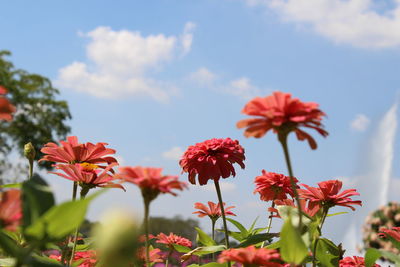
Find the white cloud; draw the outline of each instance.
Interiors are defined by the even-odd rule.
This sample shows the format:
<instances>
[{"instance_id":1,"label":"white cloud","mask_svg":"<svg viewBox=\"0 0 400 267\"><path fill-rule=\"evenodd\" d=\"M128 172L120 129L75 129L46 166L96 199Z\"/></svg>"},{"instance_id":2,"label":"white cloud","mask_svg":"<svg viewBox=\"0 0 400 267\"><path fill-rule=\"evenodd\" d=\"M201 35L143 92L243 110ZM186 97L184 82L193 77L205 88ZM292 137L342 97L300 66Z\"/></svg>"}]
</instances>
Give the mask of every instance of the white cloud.
<instances>
[{"instance_id":1,"label":"white cloud","mask_svg":"<svg viewBox=\"0 0 400 267\"><path fill-rule=\"evenodd\" d=\"M209 89L233 95L244 100L248 100L256 96L261 94L261 90L257 87L251 83L250 79L243 77L226 82L217 82L219 76L205 67L201 67L196 71L192 73L188 76L188 80L198 85L203 86Z\"/></svg>"},{"instance_id":2,"label":"white cloud","mask_svg":"<svg viewBox=\"0 0 400 267\"><path fill-rule=\"evenodd\" d=\"M230 193L236 191L237 185L231 182L228 182L220 180L219 182L221 190L224 193ZM215 187L214 183L209 183L205 185L200 188L203 189L203 190L211 192L215 192Z\"/></svg>"},{"instance_id":3,"label":"white cloud","mask_svg":"<svg viewBox=\"0 0 400 267\"><path fill-rule=\"evenodd\" d=\"M368 127L370 123L370 119L365 115L363 114L359 114L351 121L350 125L351 129L357 131L361 132L365 131Z\"/></svg>"},{"instance_id":4,"label":"white cloud","mask_svg":"<svg viewBox=\"0 0 400 267\"><path fill-rule=\"evenodd\" d=\"M158 101L168 101L169 97L177 91L177 88L167 82L154 79L150 77L149 72L160 69L161 66L171 61L181 55L187 54L190 50L192 44L194 24L190 22L185 25L183 34L179 37L175 36L166 36L162 34L143 36L140 32L136 32L125 30L115 31L108 27L98 27L83 36L91 39L86 48L86 52L87 58L86 62L74 62L67 66L59 70L59 75L56 81L57 85L64 88L70 88L82 92L88 93L101 98L118 98L142 95L151 97Z\"/></svg>"},{"instance_id":5,"label":"white cloud","mask_svg":"<svg viewBox=\"0 0 400 267\"><path fill-rule=\"evenodd\" d=\"M210 86L213 84L217 77L217 75L212 72L208 69L204 67L201 67L196 71L190 74L188 78L189 78L189 80L195 83L206 86Z\"/></svg>"},{"instance_id":6,"label":"white cloud","mask_svg":"<svg viewBox=\"0 0 400 267\"><path fill-rule=\"evenodd\" d=\"M227 89L229 92L243 99L248 100L260 95L260 89L253 85L251 83L249 79L245 77L243 77L238 79L231 81L229 86Z\"/></svg>"},{"instance_id":7,"label":"white cloud","mask_svg":"<svg viewBox=\"0 0 400 267\"><path fill-rule=\"evenodd\" d=\"M183 50L183 55L184 55L190 52L193 40L193 32L196 26L193 22L187 22L185 25L183 34L181 38L181 42Z\"/></svg>"},{"instance_id":8,"label":"white cloud","mask_svg":"<svg viewBox=\"0 0 400 267\"><path fill-rule=\"evenodd\" d=\"M172 147L171 149L162 153L162 155L165 159L174 160L180 160L184 152L181 147Z\"/></svg>"},{"instance_id":9,"label":"white cloud","mask_svg":"<svg viewBox=\"0 0 400 267\"><path fill-rule=\"evenodd\" d=\"M379 6L378 1L366 0L245 0L249 6L253 6L262 5L274 10L286 21L295 23L299 25L309 27L317 33L337 43L350 44L357 47L372 48L383 48L400 46L400 0L393 1L393 7L385 6L383 11L378 10Z\"/></svg>"}]
</instances>

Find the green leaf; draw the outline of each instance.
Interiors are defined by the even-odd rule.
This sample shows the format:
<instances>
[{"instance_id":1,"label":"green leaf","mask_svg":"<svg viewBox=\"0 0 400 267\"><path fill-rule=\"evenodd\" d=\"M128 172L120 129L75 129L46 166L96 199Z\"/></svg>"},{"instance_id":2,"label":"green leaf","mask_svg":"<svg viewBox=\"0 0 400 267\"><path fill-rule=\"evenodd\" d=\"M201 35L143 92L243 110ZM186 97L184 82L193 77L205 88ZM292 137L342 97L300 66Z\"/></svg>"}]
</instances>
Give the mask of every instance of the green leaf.
<instances>
[{"instance_id":1,"label":"green leaf","mask_svg":"<svg viewBox=\"0 0 400 267\"><path fill-rule=\"evenodd\" d=\"M286 221L286 220L290 219L292 221L292 225L296 227L298 226L299 222L298 208L290 206L287 206L281 205L276 207L282 219ZM302 216L302 223L306 225L307 225L312 221L306 216Z\"/></svg>"},{"instance_id":2,"label":"green leaf","mask_svg":"<svg viewBox=\"0 0 400 267\"><path fill-rule=\"evenodd\" d=\"M215 245L217 246L212 246L200 247L196 248L192 254L198 256L205 255L217 252L222 251L226 249L225 245Z\"/></svg>"},{"instance_id":3,"label":"green leaf","mask_svg":"<svg viewBox=\"0 0 400 267\"><path fill-rule=\"evenodd\" d=\"M74 231L83 221L85 217L87 209L91 201L103 191L100 191L85 199L81 200L65 202L59 205L53 207L48 211L33 224L26 229L25 235L32 239L44 243L57 241L62 239L66 236Z\"/></svg>"},{"instance_id":4,"label":"green leaf","mask_svg":"<svg viewBox=\"0 0 400 267\"><path fill-rule=\"evenodd\" d=\"M339 213L328 214L327 217L330 217L343 214L347 214L349 212L337 212Z\"/></svg>"},{"instance_id":5,"label":"green leaf","mask_svg":"<svg viewBox=\"0 0 400 267\"><path fill-rule=\"evenodd\" d=\"M191 251L192 250L188 247L180 245L174 244L172 244L172 245L176 251L180 252L181 253L187 253Z\"/></svg>"},{"instance_id":6,"label":"green leaf","mask_svg":"<svg viewBox=\"0 0 400 267\"><path fill-rule=\"evenodd\" d=\"M246 237L248 233L248 232L244 226L242 224L235 220L230 218L226 218L226 220L233 224L241 233L242 235L242 237Z\"/></svg>"},{"instance_id":7,"label":"green leaf","mask_svg":"<svg viewBox=\"0 0 400 267\"><path fill-rule=\"evenodd\" d=\"M322 238L317 241L316 256L316 258L324 265L322 266L333 267L338 266L340 251L338 247L331 241L327 239L323 238Z\"/></svg>"},{"instance_id":8,"label":"green leaf","mask_svg":"<svg viewBox=\"0 0 400 267\"><path fill-rule=\"evenodd\" d=\"M8 184L0 185L0 188L21 188L22 184L23 183L14 183L12 184Z\"/></svg>"},{"instance_id":9,"label":"green leaf","mask_svg":"<svg viewBox=\"0 0 400 267\"><path fill-rule=\"evenodd\" d=\"M241 233L240 232L236 232L228 231L229 236L233 237L235 239L240 242L244 239ZM224 232L224 230L222 229L216 229L220 232Z\"/></svg>"},{"instance_id":10,"label":"green leaf","mask_svg":"<svg viewBox=\"0 0 400 267\"><path fill-rule=\"evenodd\" d=\"M365 257L365 265L366 267L370 267L374 265L377 259L379 259L381 256L381 252L378 250L374 248L369 248L366 250Z\"/></svg>"},{"instance_id":11,"label":"green leaf","mask_svg":"<svg viewBox=\"0 0 400 267\"><path fill-rule=\"evenodd\" d=\"M7 234L2 231L0 231L0 247L10 256L17 258L22 258L24 253L24 249L16 244L15 241L10 238Z\"/></svg>"},{"instance_id":12,"label":"green leaf","mask_svg":"<svg viewBox=\"0 0 400 267\"><path fill-rule=\"evenodd\" d=\"M34 267L57 267L64 266L57 261L53 259L50 259L50 258L37 255L36 255L31 258L29 266Z\"/></svg>"},{"instance_id":13,"label":"green leaf","mask_svg":"<svg viewBox=\"0 0 400 267\"><path fill-rule=\"evenodd\" d=\"M400 265L400 256L399 256L395 254L384 250L380 250L380 252L382 256L383 257L393 262L398 266Z\"/></svg>"},{"instance_id":14,"label":"green leaf","mask_svg":"<svg viewBox=\"0 0 400 267\"><path fill-rule=\"evenodd\" d=\"M279 249L280 247L280 240L277 240L279 241L270 244L266 246L265 247L269 249Z\"/></svg>"},{"instance_id":15,"label":"green leaf","mask_svg":"<svg viewBox=\"0 0 400 267\"><path fill-rule=\"evenodd\" d=\"M245 247L263 242L267 240L271 240L274 237L278 236L278 234L272 233L263 233L261 234L257 234L250 236L237 246L238 247Z\"/></svg>"},{"instance_id":16,"label":"green leaf","mask_svg":"<svg viewBox=\"0 0 400 267\"><path fill-rule=\"evenodd\" d=\"M23 224L23 228L24 230L32 224L36 222L40 217L54 205L54 197L49 186L44 180L37 176L33 176L30 180L26 181L22 184L22 190Z\"/></svg>"},{"instance_id":17,"label":"green leaf","mask_svg":"<svg viewBox=\"0 0 400 267\"><path fill-rule=\"evenodd\" d=\"M293 227L292 221L289 217L284 223L281 232L280 237L281 235L280 242L280 249L281 255L283 260L289 263L301 264L307 255L308 254L308 250L300 234L297 229Z\"/></svg>"},{"instance_id":18,"label":"green leaf","mask_svg":"<svg viewBox=\"0 0 400 267\"><path fill-rule=\"evenodd\" d=\"M248 230L248 232L252 232L259 217L258 215L255 220L253 222L251 226ZM257 228L260 229L262 228Z\"/></svg>"},{"instance_id":19,"label":"green leaf","mask_svg":"<svg viewBox=\"0 0 400 267\"><path fill-rule=\"evenodd\" d=\"M196 230L198 234L197 235L197 241L205 246L212 246L216 245L216 242L208 235L199 228L197 227L195 227L195 231Z\"/></svg>"}]
</instances>

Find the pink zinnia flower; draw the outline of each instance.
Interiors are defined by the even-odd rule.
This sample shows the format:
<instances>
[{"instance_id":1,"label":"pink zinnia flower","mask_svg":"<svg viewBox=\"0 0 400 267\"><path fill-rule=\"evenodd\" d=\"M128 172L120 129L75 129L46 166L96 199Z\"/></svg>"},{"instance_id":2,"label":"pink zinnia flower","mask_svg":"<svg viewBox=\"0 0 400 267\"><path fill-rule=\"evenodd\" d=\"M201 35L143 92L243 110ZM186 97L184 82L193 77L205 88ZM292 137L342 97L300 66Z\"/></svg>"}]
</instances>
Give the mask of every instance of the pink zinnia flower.
<instances>
[{"instance_id":1,"label":"pink zinnia flower","mask_svg":"<svg viewBox=\"0 0 400 267\"><path fill-rule=\"evenodd\" d=\"M391 229L386 228L382 227L384 228L380 228L379 231L380 232L379 235L381 238L385 238L385 237L389 236L396 240L396 241L400 242L400 227L391 227Z\"/></svg>"},{"instance_id":2,"label":"pink zinnia flower","mask_svg":"<svg viewBox=\"0 0 400 267\"><path fill-rule=\"evenodd\" d=\"M120 167L117 176L123 180L137 185L141 190L143 196L152 200L157 197L159 193L165 194L178 195L172 190L179 190L181 191L187 187L186 183L178 180L178 176L166 175L162 175L162 168L144 167L138 166L136 167Z\"/></svg>"},{"instance_id":3,"label":"pink zinnia flower","mask_svg":"<svg viewBox=\"0 0 400 267\"><path fill-rule=\"evenodd\" d=\"M324 137L328 135L328 132L324 130L321 121L325 113L320 110L318 104L313 102L303 102L296 98L292 98L290 93L274 92L273 95L265 97L257 97L247 103L242 111L244 114L252 116L258 116L255 118L240 120L237 124L237 128L246 128L244 135L247 137L252 137L259 138L265 135L270 130L279 134L287 134L294 131L299 141L307 140L312 149L316 149L317 145L314 139L307 133L300 129L300 127L305 127L314 129Z\"/></svg>"},{"instance_id":4,"label":"pink zinnia flower","mask_svg":"<svg viewBox=\"0 0 400 267\"><path fill-rule=\"evenodd\" d=\"M4 87L0 85L0 119L2 120L11 121L13 118L12 114L16 111L16 107L10 103L10 102L5 96L7 93L7 89Z\"/></svg>"},{"instance_id":5,"label":"pink zinnia flower","mask_svg":"<svg viewBox=\"0 0 400 267\"><path fill-rule=\"evenodd\" d=\"M173 244L179 245L187 247L191 247L192 246L192 242L189 240L183 237L170 233L168 236L163 233L161 233L156 236L156 243L159 243L169 245L167 246L172 247Z\"/></svg>"},{"instance_id":6,"label":"pink zinnia flower","mask_svg":"<svg viewBox=\"0 0 400 267\"><path fill-rule=\"evenodd\" d=\"M347 207L355 211L355 208L351 205L362 205L362 202L359 200L352 200L350 197L360 194L354 189L349 189L339 193L342 187L342 182L338 180L329 180L318 183L318 188L302 184L306 189L300 189L298 190L300 197L310 201L310 205L317 205L328 208L335 206L342 206Z\"/></svg>"},{"instance_id":7,"label":"pink zinnia flower","mask_svg":"<svg viewBox=\"0 0 400 267\"><path fill-rule=\"evenodd\" d=\"M149 251L150 261L150 262L154 263L161 262L165 261L163 259L162 251L161 250L157 248L154 248ZM145 247L140 247L137 252L138 258L143 261L147 260L146 259L146 251Z\"/></svg>"},{"instance_id":8,"label":"pink zinnia flower","mask_svg":"<svg viewBox=\"0 0 400 267\"><path fill-rule=\"evenodd\" d=\"M60 141L61 145L59 146L52 142L45 144L41 151L45 156L38 161L50 161L60 163L74 164L77 163L87 163L96 164L100 167L104 168L105 167L98 165L104 163L108 164L117 163L117 160L113 157L106 155L115 154L115 149L106 148L107 143L98 143L94 144L89 142L82 144L78 142L78 138L75 136L69 136L66 141Z\"/></svg>"},{"instance_id":9,"label":"pink zinnia flower","mask_svg":"<svg viewBox=\"0 0 400 267\"><path fill-rule=\"evenodd\" d=\"M75 252L73 261L75 262L79 262L81 263L77 266L80 267L95 267L97 262L96 251L92 250L87 250L89 251L79 251ZM54 259L58 261L61 261L61 253L57 253L59 254L53 254L49 256L49 258Z\"/></svg>"},{"instance_id":10,"label":"pink zinnia flower","mask_svg":"<svg viewBox=\"0 0 400 267\"><path fill-rule=\"evenodd\" d=\"M17 189L11 189L0 194L0 226L7 230L11 231L15 231L21 222L22 214L21 191Z\"/></svg>"},{"instance_id":11,"label":"pink zinnia flower","mask_svg":"<svg viewBox=\"0 0 400 267\"><path fill-rule=\"evenodd\" d=\"M49 172L64 178L77 182L82 187L92 188L96 187L119 188L126 190L119 184L111 182L117 179L109 173L112 168L117 165L117 163L109 164L104 170L99 168L97 165L88 163L82 163L80 164L70 164L66 165L62 164L56 164L55 168L64 172L65 173Z\"/></svg>"},{"instance_id":12,"label":"pink zinnia flower","mask_svg":"<svg viewBox=\"0 0 400 267\"><path fill-rule=\"evenodd\" d=\"M215 221L220 217L222 216L221 209L219 203L217 204L210 201L208 201L208 207L202 203L196 202L194 208L199 210L192 213L194 214L198 214L198 217L202 217L209 216L211 220ZM230 210L236 207L233 206L225 207L225 203L223 203L224 207L225 215L227 216L229 215L233 216L237 216Z\"/></svg>"},{"instance_id":13,"label":"pink zinnia flower","mask_svg":"<svg viewBox=\"0 0 400 267\"><path fill-rule=\"evenodd\" d=\"M302 212L303 212L309 216L312 217L320 210L320 207L317 205L312 205L304 199L300 199L300 203ZM275 200L274 202L276 206L287 206L296 207L296 206L293 201L294 200L288 199L285 199L281 200ZM268 210L269 211L272 213L276 213L276 216L274 217L280 217L279 214L278 210L275 208L270 207Z\"/></svg>"},{"instance_id":14,"label":"pink zinnia flower","mask_svg":"<svg viewBox=\"0 0 400 267\"><path fill-rule=\"evenodd\" d=\"M254 193L260 193L260 199L264 201L268 201L272 200L281 199L279 200L287 199L287 195L293 197L294 195L293 189L291 185L290 177L280 174L271 172L267 172L264 170L262 170L262 175L256 177L255 181L256 187ZM296 183L299 181L293 177L294 182Z\"/></svg>"},{"instance_id":15,"label":"pink zinnia flower","mask_svg":"<svg viewBox=\"0 0 400 267\"><path fill-rule=\"evenodd\" d=\"M352 256L354 257L346 257L339 261L339 267L365 267L365 265L364 258L362 257L356 256ZM380 265L378 264L374 264L373 267L380 267Z\"/></svg>"},{"instance_id":16,"label":"pink zinnia flower","mask_svg":"<svg viewBox=\"0 0 400 267\"><path fill-rule=\"evenodd\" d=\"M223 139L218 139L214 138L188 147L179 163L183 170L183 171L188 173L189 180L192 184L196 184L195 178L198 174L199 185L206 185L209 179L217 181L221 178L225 178L236 175L233 165L235 163L239 164L243 170L245 166L243 162L245 159L244 150L237 140L233 140L229 138Z\"/></svg>"},{"instance_id":17,"label":"pink zinnia flower","mask_svg":"<svg viewBox=\"0 0 400 267\"><path fill-rule=\"evenodd\" d=\"M246 266L257 266L264 267L262 266L277 267L281 267L284 265L280 263L280 255L276 250L263 248L259 248L259 249L252 245L248 247L243 248L231 249L223 251L219 256L218 261L219 263L223 263L231 261L235 261L236 263L240 263Z\"/></svg>"}]
</instances>

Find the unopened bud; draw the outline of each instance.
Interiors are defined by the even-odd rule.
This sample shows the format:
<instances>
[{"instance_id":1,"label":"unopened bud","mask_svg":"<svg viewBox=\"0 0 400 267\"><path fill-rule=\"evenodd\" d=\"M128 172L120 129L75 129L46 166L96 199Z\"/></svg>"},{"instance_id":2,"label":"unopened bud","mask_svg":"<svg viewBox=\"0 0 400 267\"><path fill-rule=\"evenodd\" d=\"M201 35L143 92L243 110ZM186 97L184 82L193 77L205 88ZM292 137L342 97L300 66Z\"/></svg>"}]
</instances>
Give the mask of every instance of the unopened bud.
<instances>
[{"instance_id":1,"label":"unopened bud","mask_svg":"<svg viewBox=\"0 0 400 267\"><path fill-rule=\"evenodd\" d=\"M31 142L30 142L24 145L24 155L29 161L33 161L35 157L36 153L35 149Z\"/></svg>"}]
</instances>

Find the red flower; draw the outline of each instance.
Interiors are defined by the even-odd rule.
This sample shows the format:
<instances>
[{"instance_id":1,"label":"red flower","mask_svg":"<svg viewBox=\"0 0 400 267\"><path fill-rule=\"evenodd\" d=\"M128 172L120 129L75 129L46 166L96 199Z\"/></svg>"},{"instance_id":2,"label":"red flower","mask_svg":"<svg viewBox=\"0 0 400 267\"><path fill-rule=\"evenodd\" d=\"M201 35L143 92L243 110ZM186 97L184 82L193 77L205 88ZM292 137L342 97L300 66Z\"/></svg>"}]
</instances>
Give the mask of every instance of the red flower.
<instances>
[{"instance_id":1,"label":"red flower","mask_svg":"<svg viewBox=\"0 0 400 267\"><path fill-rule=\"evenodd\" d=\"M362 202L358 200L353 200L349 197L354 196L360 194L354 189L349 189L339 193L342 187L342 182L338 180L329 180L318 183L319 188L312 187L304 184L301 185L307 189L302 189L298 190L300 197L310 201L310 205L317 205L328 208L335 206L342 206L347 207L355 211L355 208L351 205L362 205Z\"/></svg>"},{"instance_id":2,"label":"red flower","mask_svg":"<svg viewBox=\"0 0 400 267\"><path fill-rule=\"evenodd\" d=\"M218 262L221 263L232 261L245 265L260 266L279 267L284 266L280 263L280 257L279 253L275 250L271 249L262 248L256 249L253 245L248 247L243 248L231 249L223 251L218 258Z\"/></svg>"},{"instance_id":3,"label":"red flower","mask_svg":"<svg viewBox=\"0 0 400 267\"><path fill-rule=\"evenodd\" d=\"M97 260L96 257L96 251L92 250L87 250L89 251L79 251L75 252L73 261L75 262L79 262L81 263L77 266L80 267L95 267L96 265ZM53 254L49 256L49 258L54 259L58 261L61 261L61 255L60 253L58 254Z\"/></svg>"},{"instance_id":4,"label":"red flower","mask_svg":"<svg viewBox=\"0 0 400 267\"><path fill-rule=\"evenodd\" d=\"M138 166L136 167L120 167L117 176L123 180L137 185L141 190L144 197L147 197L151 200L158 196L159 193L167 193L176 196L177 194L171 190L182 190L187 187L186 183L178 180L178 176L162 175L162 168L144 167Z\"/></svg>"},{"instance_id":5,"label":"red flower","mask_svg":"<svg viewBox=\"0 0 400 267\"><path fill-rule=\"evenodd\" d=\"M365 267L365 265L364 258L362 257L356 256L352 256L354 257L346 257L339 261L339 267L355 267L353 266L360 267ZM373 267L380 267L380 265L378 264L374 264Z\"/></svg>"},{"instance_id":6,"label":"red flower","mask_svg":"<svg viewBox=\"0 0 400 267\"><path fill-rule=\"evenodd\" d=\"M2 120L11 121L13 117L12 116L12 115L16 110L15 106L11 104L9 100L3 95L6 95L7 93L7 89L4 87L0 85L0 119Z\"/></svg>"},{"instance_id":7,"label":"red flower","mask_svg":"<svg viewBox=\"0 0 400 267\"><path fill-rule=\"evenodd\" d=\"M388 236L392 237L394 239L399 242L400 242L400 227L391 227L391 229L385 228L380 228L380 230L378 230L382 233L379 233L379 236L382 238L386 238Z\"/></svg>"},{"instance_id":8,"label":"red flower","mask_svg":"<svg viewBox=\"0 0 400 267\"><path fill-rule=\"evenodd\" d=\"M76 136L69 136L66 141L60 141L61 146L51 142L44 145L45 146L41 149L41 153L48 154L38 161L49 161L61 163L75 164L76 163L86 163L97 164L106 163L108 164L117 163L117 160L113 157L106 155L115 154L115 149L106 148L107 143L97 143L95 144L88 142L84 144L79 143Z\"/></svg>"},{"instance_id":9,"label":"red flower","mask_svg":"<svg viewBox=\"0 0 400 267\"><path fill-rule=\"evenodd\" d=\"M306 213L308 216L313 217L320 209L321 208L317 205L309 205L311 204L304 199L300 199L300 203L302 212ZM274 202L276 206L289 206L296 207L296 206L293 201L294 200L287 199L283 199L285 200L275 200ZM279 214L278 210L275 208L270 207L268 210L268 211L278 214L274 217L280 217Z\"/></svg>"},{"instance_id":10,"label":"red flower","mask_svg":"<svg viewBox=\"0 0 400 267\"><path fill-rule=\"evenodd\" d=\"M205 185L211 179L218 181L220 177L225 178L236 174L232 164L236 163L239 164L243 170L245 166L243 162L245 159L244 150L237 140L233 140L229 138L223 139L218 139L214 138L188 147L179 163L183 170L183 171L188 173L189 180L192 184L196 184L195 177L196 179L197 174L200 185Z\"/></svg>"},{"instance_id":11,"label":"red flower","mask_svg":"<svg viewBox=\"0 0 400 267\"><path fill-rule=\"evenodd\" d=\"M21 192L21 191L17 189L11 189L0 194L0 226L7 230L11 231L15 231L20 224L22 216Z\"/></svg>"},{"instance_id":12,"label":"red flower","mask_svg":"<svg viewBox=\"0 0 400 267\"><path fill-rule=\"evenodd\" d=\"M183 237L170 233L168 236L163 233L161 233L156 236L157 241L155 242L158 243L165 244L171 247L172 247L173 244L182 245L180 246L190 247L192 246L192 242L189 240Z\"/></svg>"},{"instance_id":13,"label":"red flower","mask_svg":"<svg viewBox=\"0 0 400 267\"><path fill-rule=\"evenodd\" d=\"M208 207L203 204L198 202L194 204L195 209L200 209L197 211L193 212L193 214L198 214L198 218L199 217L209 216L211 220L215 221L220 217L222 216L221 209L219 203L217 204L210 201L208 201ZM225 203L223 203L224 206L225 216L231 215L232 216L237 216L230 210L235 207L233 206L225 207Z\"/></svg>"},{"instance_id":14,"label":"red flower","mask_svg":"<svg viewBox=\"0 0 400 267\"><path fill-rule=\"evenodd\" d=\"M61 170L65 173L49 172L70 180L78 182L82 186L87 186L89 189L95 187L103 187L120 188L124 190L124 187L119 184L113 183L112 181L117 179L108 172L113 168L111 167L117 166L117 162L107 166L104 170L99 170L97 165L88 163L83 163L79 164L70 164L66 165L62 164L58 164L54 167L59 170Z\"/></svg>"},{"instance_id":15,"label":"red flower","mask_svg":"<svg viewBox=\"0 0 400 267\"><path fill-rule=\"evenodd\" d=\"M287 134L293 130L296 134L298 140L302 141L306 139L312 149L316 149L317 145L314 139L307 133L299 129L301 127L305 127L314 129L324 137L328 135L328 132L324 130L321 121L325 113L318 109L319 105L317 103L311 102L305 103L296 98L292 98L290 93L275 92L271 95L263 98L261 97L257 97L247 103L242 111L244 114L252 116L257 116L257 118L246 119L242 120L237 123L237 128L246 128L244 135L247 137L252 137L259 138L265 135L270 130L279 134Z\"/></svg>"},{"instance_id":16,"label":"red flower","mask_svg":"<svg viewBox=\"0 0 400 267\"><path fill-rule=\"evenodd\" d=\"M293 189L291 185L290 177L280 174L271 172L267 172L264 170L262 170L262 175L256 177L255 181L256 187L254 193L260 193L260 200L266 201L280 199L280 200L287 199L287 195L294 196ZM299 181L293 177L294 182L296 183Z\"/></svg>"}]
</instances>

